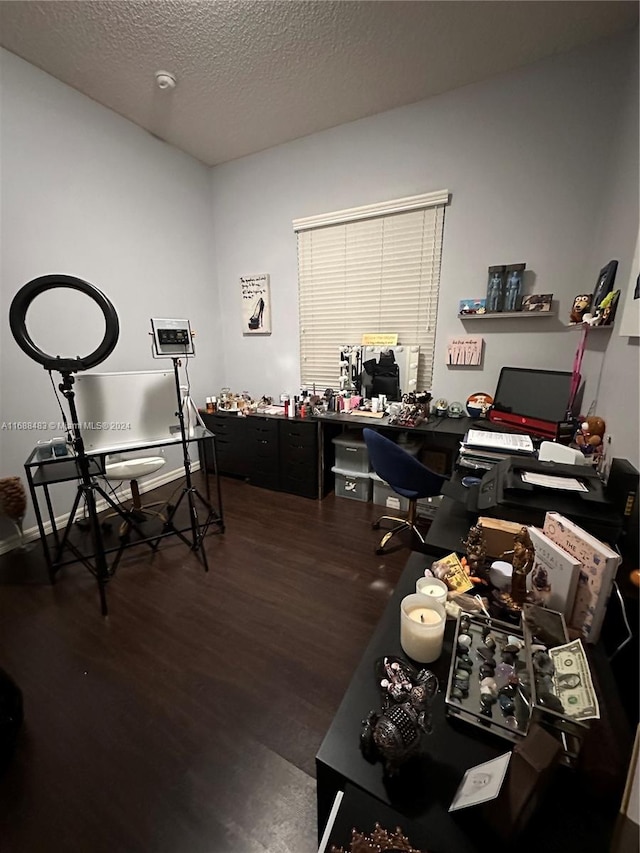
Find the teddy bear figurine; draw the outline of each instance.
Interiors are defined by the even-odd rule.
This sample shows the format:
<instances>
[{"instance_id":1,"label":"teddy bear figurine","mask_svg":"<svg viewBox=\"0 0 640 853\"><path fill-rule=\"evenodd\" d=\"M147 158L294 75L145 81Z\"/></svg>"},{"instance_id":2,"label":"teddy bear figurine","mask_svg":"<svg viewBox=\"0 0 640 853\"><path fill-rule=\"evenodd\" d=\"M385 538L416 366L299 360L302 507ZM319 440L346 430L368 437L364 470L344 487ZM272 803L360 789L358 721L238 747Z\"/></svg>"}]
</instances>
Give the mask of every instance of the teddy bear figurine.
<instances>
[{"instance_id":1,"label":"teddy bear figurine","mask_svg":"<svg viewBox=\"0 0 640 853\"><path fill-rule=\"evenodd\" d=\"M574 441L577 446L585 456L592 456L597 457L602 453L603 439L605 433L606 427L604 420L597 416L588 416L582 420L580 427L575 434Z\"/></svg>"}]
</instances>

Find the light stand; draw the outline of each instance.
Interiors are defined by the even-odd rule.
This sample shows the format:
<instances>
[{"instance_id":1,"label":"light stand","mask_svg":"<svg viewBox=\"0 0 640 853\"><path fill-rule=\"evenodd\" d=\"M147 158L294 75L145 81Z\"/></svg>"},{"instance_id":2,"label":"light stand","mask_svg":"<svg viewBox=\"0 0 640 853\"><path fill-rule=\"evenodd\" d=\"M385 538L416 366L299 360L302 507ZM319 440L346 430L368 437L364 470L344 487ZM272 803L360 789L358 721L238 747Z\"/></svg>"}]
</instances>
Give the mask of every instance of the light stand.
<instances>
[{"instance_id":1,"label":"light stand","mask_svg":"<svg viewBox=\"0 0 640 853\"><path fill-rule=\"evenodd\" d=\"M115 347L119 336L119 320L114 306L102 292L88 282L73 276L54 274L39 277L25 284L15 295L10 306L9 319L12 333L17 344L28 356L41 365L50 373L54 370L62 375L62 381L59 388L67 401L72 421L71 432L77 467L81 480L63 537L57 548L56 557L50 574L52 581L65 546L69 548L97 579L102 614L108 614L105 587L116 568L108 566L100 522L98 518L95 495L97 491L114 510L126 520L128 525L141 532L132 519L102 490L93 477L80 430L73 389L74 379L72 374L95 367L109 356ZM70 289L84 294L94 301L102 312L105 322L104 336L97 348L88 355L67 358L45 353L32 340L26 325L26 315L31 302L44 291L57 288ZM76 546L69 542L69 535L81 498L84 498L90 526L94 565ZM157 542L150 545L155 552Z\"/></svg>"},{"instance_id":2,"label":"light stand","mask_svg":"<svg viewBox=\"0 0 640 853\"><path fill-rule=\"evenodd\" d=\"M189 394L188 384L183 395L179 377L180 359L195 355L193 336L189 321L185 319L169 318L151 318L152 353L154 358L172 358L178 407L176 414L179 420L185 476L185 485L176 504L171 508L163 531L173 532L183 541L201 558L205 571L208 571L208 563L203 541L211 524L215 523L221 533L224 533L220 487L218 479L218 511L214 510L209 501L204 498L192 483L191 466L188 449L188 440L194 438L197 424L206 434L206 428ZM180 530L176 528L173 522L181 503L185 498L187 502L191 535L190 539ZM198 516L198 503L206 510L206 519L201 523ZM214 464L217 473L215 462L215 437L212 437ZM185 422L188 422L188 436Z\"/></svg>"},{"instance_id":3,"label":"light stand","mask_svg":"<svg viewBox=\"0 0 640 853\"><path fill-rule=\"evenodd\" d=\"M101 611L105 617L108 613L105 587L109 580L115 573L121 550L112 567L108 565L100 521L98 515L95 496L97 492L127 524L127 535L131 527L144 539L144 533L137 525L129 513L123 510L99 485L92 474L79 426L73 386L75 378L68 372L63 372L59 388L67 401L72 422L71 428L73 437L72 442L76 455L76 460L81 480L62 538L57 548L53 571L57 571L56 564L65 548L69 548L74 554L97 579ZM89 522L94 564L68 539L79 504L83 498ZM146 541L155 553L158 543Z\"/></svg>"}]
</instances>

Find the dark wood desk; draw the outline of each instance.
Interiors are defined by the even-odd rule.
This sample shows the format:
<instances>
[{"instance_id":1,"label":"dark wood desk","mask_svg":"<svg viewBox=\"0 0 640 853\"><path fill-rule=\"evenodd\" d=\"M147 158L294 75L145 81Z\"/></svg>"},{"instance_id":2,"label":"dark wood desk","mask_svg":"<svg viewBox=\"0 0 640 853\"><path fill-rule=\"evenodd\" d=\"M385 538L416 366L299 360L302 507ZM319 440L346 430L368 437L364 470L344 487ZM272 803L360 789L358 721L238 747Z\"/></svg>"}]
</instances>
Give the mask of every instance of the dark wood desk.
<instances>
[{"instance_id":1,"label":"dark wood desk","mask_svg":"<svg viewBox=\"0 0 640 853\"><path fill-rule=\"evenodd\" d=\"M461 479L470 474L466 468L455 472L442 489L444 497L425 538L425 546L438 555L461 549L461 543L479 516L486 515L526 524L532 524L542 528L547 511L557 511L569 518L597 538L616 545L622 526L622 520L617 509L605 500L600 503L582 504L579 496L574 493L558 493L553 490L543 489L531 499L517 497L518 493L509 496L509 501L485 511L469 509L477 503L478 486L464 487Z\"/></svg>"},{"instance_id":2,"label":"dark wood desk","mask_svg":"<svg viewBox=\"0 0 640 853\"><path fill-rule=\"evenodd\" d=\"M441 689L436 698L433 713L433 734L423 737L422 754L407 764L394 782L385 781L381 763L369 764L358 749L361 724L370 710L379 709L379 690L374 674L374 662L383 655L402 655L399 639L399 609L401 599L414 590L416 580L433 558L429 555L412 553L382 618L375 631L316 757L319 838L322 833L337 791L349 784L357 791L358 810L351 815L343 811L330 838L330 843L347 845L350 837L338 834L358 820L357 829L371 831L376 821L392 814L396 822L415 845L435 853L476 853L480 850L558 853L574 851L599 853L608 850L631 749L630 732L604 652L599 648L589 649L595 682L604 719L593 722L582 750L580 771L559 768L546 798L515 845L502 843L483 822L477 807L449 814L448 808L465 770L510 750L510 743L460 721L446 719L444 697L454 623L448 624L442 657L430 667L439 678ZM349 797L342 802L348 808ZM362 824L366 815L369 826Z\"/></svg>"},{"instance_id":3,"label":"dark wood desk","mask_svg":"<svg viewBox=\"0 0 640 853\"><path fill-rule=\"evenodd\" d=\"M415 427L389 424L388 417L368 418L356 414L330 413L317 417L287 418L282 415L252 414L246 417L238 417L237 412L220 411L210 415L200 410L205 426L216 436L217 467L221 474L243 478L260 487L321 499L333 488L334 448L331 439L345 431L360 430L367 427L393 434L404 432L425 442L425 446L443 454L442 473L450 473L462 439L468 429L479 423L467 417L457 419L432 417ZM200 462L203 470L213 471L213 458L207 442L200 444Z\"/></svg>"}]
</instances>

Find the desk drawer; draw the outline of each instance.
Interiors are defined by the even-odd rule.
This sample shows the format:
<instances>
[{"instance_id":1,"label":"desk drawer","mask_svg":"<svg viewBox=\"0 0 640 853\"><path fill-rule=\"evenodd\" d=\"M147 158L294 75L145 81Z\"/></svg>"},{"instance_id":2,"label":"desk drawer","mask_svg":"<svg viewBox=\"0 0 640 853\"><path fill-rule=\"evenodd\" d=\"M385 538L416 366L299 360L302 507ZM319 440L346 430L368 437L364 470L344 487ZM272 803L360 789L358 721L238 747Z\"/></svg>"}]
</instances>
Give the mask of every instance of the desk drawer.
<instances>
[{"instance_id":1,"label":"desk drawer","mask_svg":"<svg viewBox=\"0 0 640 853\"><path fill-rule=\"evenodd\" d=\"M317 446L317 425L314 423L291 422L291 423L280 423L280 437L281 445L283 449L290 447L306 447L315 449Z\"/></svg>"},{"instance_id":2,"label":"desk drawer","mask_svg":"<svg viewBox=\"0 0 640 853\"><path fill-rule=\"evenodd\" d=\"M284 492L291 494L314 499L318 497L317 475L308 471L297 473L287 469L286 473L281 474L280 479L279 489Z\"/></svg>"},{"instance_id":3,"label":"desk drawer","mask_svg":"<svg viewBox=\"0 0 640 853\"><path fill-rule=\"evenodd\" d=\"M278 422L273 419L261 418L252 416L246 419L246 434L249 439L265 439L277 440L278 434Z\"/></svg>"}]
</instances>

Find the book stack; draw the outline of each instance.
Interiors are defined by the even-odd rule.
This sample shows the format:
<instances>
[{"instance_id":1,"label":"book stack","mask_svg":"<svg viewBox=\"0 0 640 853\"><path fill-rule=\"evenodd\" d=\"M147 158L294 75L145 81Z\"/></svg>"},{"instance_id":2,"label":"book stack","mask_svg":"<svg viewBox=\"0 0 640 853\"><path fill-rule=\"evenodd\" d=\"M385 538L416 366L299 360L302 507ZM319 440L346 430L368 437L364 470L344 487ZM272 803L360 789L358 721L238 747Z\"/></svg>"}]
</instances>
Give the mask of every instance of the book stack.
<instances>
[{"instance_id":1,"label":"book stack","mask_svg":"<svg viewBox=\"0 0 640 853\"><path fill-rule=\"evenodd\" d=\"M529 435L494 432L487 430L471 430L467 432L460 448L458 460L459 465L466 468L485 470L490 470L495 464L513 455L534 457L534 445Z\"/></svg>"},{"instance_id":2,"label":"book stack","mask_svg":"<svg viewBox=\"0 0 640 853\"><path fill-rule=\"evenodd\" d=\"M611 548L586 532L576 524L555 512L547 512L542 532L532 529L532 540L536 549L536 558L558 585L558 594L562 596L566 590L565 607L554 608L569 615L566 620L569 628L576 630L586 642L597 643L616 573L622 557ZM572 604L570 600L571 596L572 570L577 576ZM552 549L550 544L555 544L557 548Z\"/></svg>"}]
</instances>

